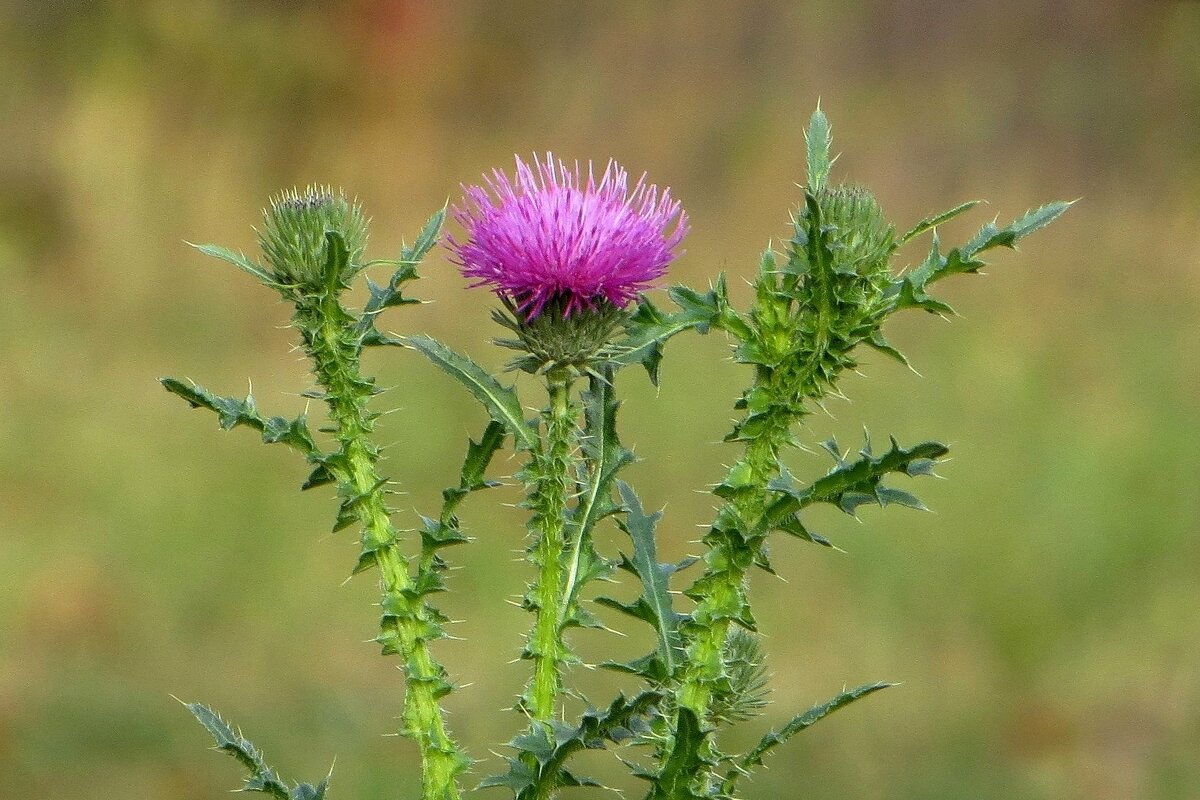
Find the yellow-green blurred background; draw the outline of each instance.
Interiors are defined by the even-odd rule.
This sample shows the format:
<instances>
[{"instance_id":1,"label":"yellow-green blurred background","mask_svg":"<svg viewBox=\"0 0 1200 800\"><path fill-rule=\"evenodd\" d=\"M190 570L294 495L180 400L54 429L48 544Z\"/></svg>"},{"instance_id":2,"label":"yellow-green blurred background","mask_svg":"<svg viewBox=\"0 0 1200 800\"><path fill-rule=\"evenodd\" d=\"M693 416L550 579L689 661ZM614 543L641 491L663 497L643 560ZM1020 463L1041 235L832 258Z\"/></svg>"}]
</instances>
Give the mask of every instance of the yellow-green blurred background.
<instances>
[{"instance_id":1,"label":"yellow-green blurred background","mask_svg":"<svg viewBox=\"0 0 1200 800\"><path fill-rule=\"evenodd\" d=\"M245 276L184 246L184 239L252 249L259 208L274 190L315 180L347 186L375 218L370 253L388 258L458 186L519 152L617 160L675 189L694 226L672 278L696 285L727 269L739 300L759 250L783 235L803 169L802 127L819 96L834 125L837 178L870 184L898 225L977 196L993 203L943 234L958 242L995 213L1005 221L1040 201L1083 198L1063 219L996 261L988 276L939 285L964 318L903 317L889 331L924 378L872 356L805 436L855 443L864 424L879 436L949 441L956 459L917 489L936 514L866 509L861 526L831 513L811 520L848 553L779 540L774 555L783 582L758 574L752 586L777 682L770 714L731 736L731 746L848 685L882 678L904 682L795 739L747 789L756 798L1200 798L1200 354L1200 3L1115 1L512 3L4 0L0 9L0 798L219 798L242 777L170 695L209 702L242 725L286 776L316 781L336 758L334 798L415 798L412 746L394 737L401 676L374 651L374 578L344 582L356 551L351 532L330 536L331 492L298 493L304 464L243 430L227 433L159 388L158 375L188 376L223 394L253 388L266 412L298 414L308 379L279 301ZM632 371L622 378L624 436L644 460L629 472L649 506L667 505L662 550L687 553L713 502L704 492L735 452L719 442L746 377L717 336L671 344L659 393ZM521 688L527 665L510 664L529 619L503 599L521 590L528 566L509 557L523 540L512 487L473 497L464 517L477 542L454 552L453 594L443 600L464 640L437 646L464 689L449 700L453 726L486 772L520 720L502 709ZM371 353L391 413L381 427L406 526L433 509L482 413L460 389L410 353ZM390 329L429 332L497 367L487 292L471 291L438 252L415 290L433 304L391 312ZM588 659L636 653L647 641L594 634L575 638ZM638 795L610 754L586 767ZM792 466L802 476L825 470L824 458L797 453ZM621 681L579 673L598 701Z\"/></svg>"}]
</instances>

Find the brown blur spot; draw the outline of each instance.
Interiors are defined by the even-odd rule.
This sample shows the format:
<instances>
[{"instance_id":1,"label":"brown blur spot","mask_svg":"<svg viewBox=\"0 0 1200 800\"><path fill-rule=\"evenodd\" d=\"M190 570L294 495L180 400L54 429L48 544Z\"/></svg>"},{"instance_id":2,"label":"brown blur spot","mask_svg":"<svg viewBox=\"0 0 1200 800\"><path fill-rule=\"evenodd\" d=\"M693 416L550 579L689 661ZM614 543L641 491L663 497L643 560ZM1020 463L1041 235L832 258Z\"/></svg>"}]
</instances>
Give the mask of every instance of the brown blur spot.
<instances>
[{"instance_id":1,"label":"brown blur spot","mask_svg":"<svg viewBox=\"0 0 1200 800\"><path fill-rule=\"evenodd\" d=\"M94 650L116 651L120 602L102 565L86 556L65 557L42 567L29 577L24 596L24 604L14 626L23 640L18 649L49 650L59 655Z\"/></svg>"}]
</instances>

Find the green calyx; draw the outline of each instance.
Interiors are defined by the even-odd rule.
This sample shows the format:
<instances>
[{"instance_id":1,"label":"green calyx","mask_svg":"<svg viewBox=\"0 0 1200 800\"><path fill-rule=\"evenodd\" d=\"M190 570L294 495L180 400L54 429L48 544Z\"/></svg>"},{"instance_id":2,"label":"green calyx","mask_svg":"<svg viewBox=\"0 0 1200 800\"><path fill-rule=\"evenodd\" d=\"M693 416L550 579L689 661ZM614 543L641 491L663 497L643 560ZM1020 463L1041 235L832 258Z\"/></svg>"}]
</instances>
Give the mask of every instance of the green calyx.
<instances>
[{"instance_id":1,"label":"green calyx","mask_svg":"<svg viewBox=\"0 0 1200 800\"><path fill-rule=\"evenodd\" d=\"M497 323L513 332L515 338L496 339L497 345L523 353L508 363L508 369L519 369L531 374L548 373L557 370L566 370L578 374L596 374L616 357L617 352L611 341L623 328L629 315L624 310L601 298L592 308L577 309L567 315L565 299L552 301L534 318L526 319L509 299L503 298L504 310L495 310L492 316Z\"/></svg>"},{"instance_id":2,"label":"green calyx","mask_svg":"<svg viewBox=\"0 0 1200 800\"><path fill-rule=\"evenodd\" d=\"M284 287L295 288L303 295L322 295L328 292L339 293L364 266L362 258L367 239L367 222L360 204L348 200L340 190L336 192L328 187L311 186L303 191L292 189L275 196L263 213L265 223L259 232L259 243L273 280Z\"/></svg>"}]
</instances>

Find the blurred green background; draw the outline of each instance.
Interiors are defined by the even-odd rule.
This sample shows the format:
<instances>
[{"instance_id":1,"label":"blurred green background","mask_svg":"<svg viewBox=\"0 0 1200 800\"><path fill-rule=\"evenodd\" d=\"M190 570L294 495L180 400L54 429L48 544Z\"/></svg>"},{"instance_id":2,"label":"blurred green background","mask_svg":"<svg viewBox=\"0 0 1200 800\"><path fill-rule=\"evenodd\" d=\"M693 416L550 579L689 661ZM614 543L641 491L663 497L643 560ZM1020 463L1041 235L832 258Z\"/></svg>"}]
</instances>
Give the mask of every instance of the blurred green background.
<instances>
[{"instance_id":1,"label":"blurred green background","mask_svg":"<svg viewBox=\"0 0 1200 800\"><path fill-rule=\"evenodd\" d=\"M411 744L395 737L400 675L374 649L374 578L345 582L356 550L350 533L330 535L331 493L298 493L304 464L242 430L226 435L157 386L158 375L188 376L223 394L253 389L267 412L298 414L308 379L286 326L288 310L244 275L187 248L184 239L252 249L260 206L277 189L318 180L348 187L376 218L370 254L388 258L461 183L534 150L621 163L673 188L692 216L693 232L671 278L698 286L727 269L738 297L762 247L782 236L803 175L803 125L819 96L835 127L836 178L869 184L900 226L971 197L992 202L943 236L959 242L994 213L1006 220L1045 200L1083 198L1062 220L996 260L990 275L942 285L963 319L907 315L889 329L924 378L872 356L809 436L942 438L955 448L943 481L916 486L936 514L865 510L862 525L830 513L812 519L846 554L778 540L775 565L786 582L756 575L753 590L776 678L775 705L730 738L740 742L847 685L879 679L904 681L793 741L747 789L756 798L1200 798L1200 432L1200 134L1200 4L1191 2L958 2L459 3L0 0L0 738L0 797L212 799L241 779L170 695L209 702L243 726L286 776L315 781L336 757L335 798L416 797ZM662 546L668 555L688 553L714 502L704 491L734 455L720 441L746 377L718 336L673 342L659 393L632 371L622 380L624 437L644 460L629 472L649 506L668 504ZM503 600L523 587L522 532L511 486L470 500L464 524L479 540L451 555L462 566L444 603L465 640L437 647L466 689L451 697L452 725L482 763L519 723L505 708L524 682L526 664L509 664L529 619ZM410 353L381 352L368 362L385 386L387 470L404 485L400 521L431 510L483 415L457 387ZM439 252L415 290L433 304L392 313L388 328L432 333L496 367L487 292L471 291ZM586 657L633 653L645 642L579 635ZM587 767L636 793L610 754L598 754ZM577 679L599 698L621 681L582 672ZM827 461L801 452L792 462L799 475L819 474Z\"/></svg>"}]
</instances>

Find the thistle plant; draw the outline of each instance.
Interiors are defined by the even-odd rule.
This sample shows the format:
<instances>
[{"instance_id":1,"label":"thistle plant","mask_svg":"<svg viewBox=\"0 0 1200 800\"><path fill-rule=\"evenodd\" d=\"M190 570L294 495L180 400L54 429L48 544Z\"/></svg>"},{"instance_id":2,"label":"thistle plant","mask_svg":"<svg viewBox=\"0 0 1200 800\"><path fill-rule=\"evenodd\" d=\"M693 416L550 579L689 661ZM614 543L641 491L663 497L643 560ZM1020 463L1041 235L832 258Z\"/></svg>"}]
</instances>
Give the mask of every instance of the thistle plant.
<instances>
[{"instance_id":1,"label":"thistle plant","mask_svg":"<svg viewBox=\"0 0 1200 800\"><path fill-rule=\"evenodd\" d=\"M742 798L742 784L776 747L833 712L892 684L880 681L848 689L766 734L746 753L723 752L721 734L728 726L751 721L766 707L767 669L751 601L750 575L756 568L772 572L767 541L778 533L828 548L833 544L808 526L807 509L825 503L851 515L862 505L925 507L894 480L930 475L949 449L936 441L875 446L869 438L853 455L832 438L821 444L833 460L826 473L806 482L793 476L785 461L803 422L839 389L839 381L866 349L908 363L883 335L888 318L909 308L949 316L953 309L929 293L934 283L950 275L980 271L985 251L1013 245L1061 215L1070 204L1058 202L1032 210L1004 227L988 222L967 243L944 249L936 228L977 205L966 202L898 233L866 188L831 184L830 128L819 108L807 130L807 178L781 249L766 249L752 278L753 300L745 311L734 308L722 273L705 292L678 285L668 290L671 308L660 307L644 294L660 282L688 232L688 216L672 195L610 163L601 172L546 157L517 162L513 178L497 169L450 210L461 233L442 235L447 210L438 211L397 260L366 261L367 223L360 206L328 188L284 193L270 203L260 233L261 262L210 244L199 248L248 272L294 306L292 320L316 382L305 394L326 404L330 423L323 444L304 418L263 417L253 398L224 397L171 378L162 384L193 406L216 411L221 428L245 426L301 452L312 470L302 489L334 485L339 503L333 530L357 525L361 536L353 573L378 568L383 611L376 640L384 654L399 657L404 677L401 733L414 741L421 766L423 800L457 799L470 787L507 789L519 800L547 800L598 782L578 773L572 759L582 750L613 749L647 785L647 800ZM433 596L446 590L447 548L467 541L456 512L471 493L495 485L490 463L507 446L520 456L530 583L521 603L532 619L519 656L528 662L528 680L512 711L519 726L501 771L471 776L473 762L452 737L440 702L454 687L431 646L446 635ZM720 502L696 556L665 564L657 556L661 512L649 512L620 472L635 459L619 440L617 388L626 367L640 365L657 385L665 344L677 335L716 331L726 335L750 382L734 404L738 418L725 440L733 463L712 491ZM379 473L379 447L372 441L377 384L359 365L367 347L392 347L420 354L462 384L486 409L489 424L468 446L458 483L442 492L442 508L412 532L401 531L387 500L392 477ZM506 367L545 392L542 410L530 419L516 386L427 335L389 333L378 326L384 310L419 302L403 292L439 239L466 278L495 292L501 346L516 353ZM627 688L619 696L572 715L573 629L618 627L623 619L652 626L652 652L631 661L600 664L626 676ZM250 771L242 788L293 800L324 798L329 782L289 785L267 766L257 749L207 707L187 705L218 742ZM346 305L344 292L371 266L390 266L391 278L381 285L367 278L368 299L360 309ZM894 266L900 248L927 233L933 241L922 261L904 270ZM597 593L590 584L626 580L641 588L632 603ZM619 552L602 553L595 538L600 525L614 525L624 543Z\"/></svg>"}]
</instances>

